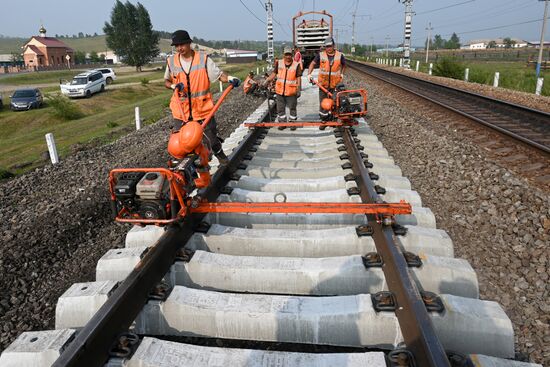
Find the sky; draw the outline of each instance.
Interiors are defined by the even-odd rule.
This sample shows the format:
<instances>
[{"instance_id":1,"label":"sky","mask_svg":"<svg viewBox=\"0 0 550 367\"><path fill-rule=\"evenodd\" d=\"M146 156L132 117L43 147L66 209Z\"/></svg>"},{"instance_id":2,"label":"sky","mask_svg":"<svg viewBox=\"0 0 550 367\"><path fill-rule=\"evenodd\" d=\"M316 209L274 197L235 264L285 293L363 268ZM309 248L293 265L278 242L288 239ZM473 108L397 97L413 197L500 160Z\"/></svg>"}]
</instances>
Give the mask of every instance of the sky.
<instances>
[{"instance_id":1,"label":"sky","mask_svg":"<svg viewBox=\"0 0 550 367\"><path fill-rule=\"evenodd\" d=\"M416 14L413 18L412 33L412 45L423 45L427 35L427 28L430 21L433 28L433 34L439 34L448 39L453 32L457 33L463 44L469 40L483 38L514 37L530 41L539 41L545 2L537 0L414 0L413 7ZM265 11L261 3L267 0L140 0L150 13L154 29L172 32L177 29L187 29L192 36L210 40L262 40L266 38ZM385 45L387 36L390 44L400 44L403 39L404 6L398 0L273 0L275 22L274 36L277 41L291 41L292 17L299 11L326 10L335 16L335 25L338 30L338 42L350 42L352 34L352 16L357 1L356 22L356 43ZM37 34L42 23L51 37L57 34L102 33L104 22L109 20L115 0L96 0L92 2L79 0L25 0L24 6L18 5L11 0L0 0L0 35L8 36L27 37ZM550 23L544 39L550 40Z\"/></svg>"}]
</instances>

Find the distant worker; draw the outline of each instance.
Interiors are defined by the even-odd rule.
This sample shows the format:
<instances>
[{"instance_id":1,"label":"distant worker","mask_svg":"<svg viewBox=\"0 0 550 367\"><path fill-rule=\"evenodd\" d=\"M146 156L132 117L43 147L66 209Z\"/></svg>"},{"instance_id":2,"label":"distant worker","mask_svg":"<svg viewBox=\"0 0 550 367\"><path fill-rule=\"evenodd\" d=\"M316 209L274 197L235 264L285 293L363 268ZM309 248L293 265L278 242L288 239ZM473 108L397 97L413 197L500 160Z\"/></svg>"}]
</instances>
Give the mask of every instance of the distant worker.
<instances>
[{"instance_id":1,"label":"distant worker","mask_svg":"<svg viewBox=\"0 0 550 367\"><path fill-rule=\"evenodd\" d=\"M245 94L253 94L256 89L257 89L258 85L258 84L254 79L254 72L250 71L243 83L243 89Z\"/></svg>"},{"instance_id":2,"label":"distant worker","mask_svg":"<svg viewBox=\"0 0 550 367\"><path fill-rule=\"evenodd\" d=\"M343 80L345 67L345 59L343 54L335 49L334 45L334 41L332 37L327 37L324 43L325 49L315 56L308 69L310 82L312 79L312 73L316 65L319 65L319 70L318 83L332 93L334 92L336 86ZM329 116L329 111L324 110L321 106L321 101L329 96L323 90L319 89L319 98L320 106L319 113L321 120L326 120Z\"/></svg>"},{"instance_id":3,"label":"distant worker","mask_svg":"<svg viewBox=\"0 0 550 367\"><path fill-rule=\"evenodd\" d=\"M165 81L165 87L179 92L173 94L170 105L174 121L174 131L178 131L186 123L193 120L201 123L213 109L214 104L209 85L217 80L231 83L234 87L238 87L240 80L221 71L207 54L199 51L194 51L191 46L192 40L187 31L177 30L172 35L172 46L175 46L177 53L167 58L167 66L164 77ZM222 149L221 141L217 134L216 122L213 117L204 132L205 137L209 140L212 151L221 164L228 164L228 159Z\"/></svg>"},{"instance_id":4,"label":"distant worker","mask_svg":"<svg viewBox=\"0 0 550 367\"><path fill-rule=\"evenodd\" d=\"M275 87L278 121L281 122L286 122L287 118L286 113L286 106L290 109L289 121L297 121L297 100L301 87L301 78L303 71L299 63L293 60L293 53L291 47L284 47L284 56L282 60L277 60L274 65L274 69L271 75L265 81L266 84L270 83L273 79L277 78Z\"/></svg>"},{"instance_id":5,"label":"distant worker","mask_svg":"<svg viewBox=\"0 0 550 367\"><path fill-rule=\"evenodd\" d=\"M294 49L294 61L298 62L303 70L303 64L302 55L299 47L295 46Z\"/></svg>"}]
</instances>

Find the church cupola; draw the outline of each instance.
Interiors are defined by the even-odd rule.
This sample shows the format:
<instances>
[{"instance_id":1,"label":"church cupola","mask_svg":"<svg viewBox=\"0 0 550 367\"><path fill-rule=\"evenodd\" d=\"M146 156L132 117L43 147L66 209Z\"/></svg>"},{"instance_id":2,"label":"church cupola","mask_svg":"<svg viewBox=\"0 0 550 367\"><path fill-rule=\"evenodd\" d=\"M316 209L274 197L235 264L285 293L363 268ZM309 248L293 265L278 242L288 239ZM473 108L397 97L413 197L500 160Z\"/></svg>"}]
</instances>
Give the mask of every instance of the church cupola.
<instances>
[{"instance_id":1,"label":"church cupola","mask_svg":"<svg viewBox=\"0 0 550 367\"><path fill-rule=\"evenodd\" d=\"M46 30L43 25L42 25L40 29L39 28L39 33L40 37L46 37Z\"/></svg>"}]
</instances>

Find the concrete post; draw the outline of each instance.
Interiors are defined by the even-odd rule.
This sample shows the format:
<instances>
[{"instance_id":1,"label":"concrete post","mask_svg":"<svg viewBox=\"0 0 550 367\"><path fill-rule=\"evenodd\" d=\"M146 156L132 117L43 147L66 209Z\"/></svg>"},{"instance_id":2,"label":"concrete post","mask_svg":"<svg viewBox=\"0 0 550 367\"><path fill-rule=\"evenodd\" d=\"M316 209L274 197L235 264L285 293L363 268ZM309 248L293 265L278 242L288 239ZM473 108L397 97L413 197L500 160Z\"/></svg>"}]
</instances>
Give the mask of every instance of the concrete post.
<instances>
[{"instance_id":1,"label":"concrete post","mask_svg":"<svg viewBox=\"0 0 550 367\"><path fill-rule=\"evenodd\" d=\"M469 80L469 68L466 68L465 70L464 81L468 82Z\"/></svg>"},{"instance_id":2,"label":"concrete post","mask_svg":"<svg viewBox=\"0 0 550 367\"><path fill-rule=\"evenodd\" d=\"M45 136L47 143L49 153L52 164L56 164L59 163L59 159L53 134L49 133L45 135Z\"/></svg>"},{"instance_id":3,"label":"concrete post","mask_svg":"<svg viewBox=\"0 0 550 367\"><path fill-rule=\"evenodd\" d=\"M429 75L432 75L433 63L430 63L429 66Z\"/></svg>"},{"instance_id":4,"label":"concrete post","mask_svg":"<svg viewBox=\"0 0 550 367\"><path fill-rule=\"evenodd\" d=\"M416 72L420 71L419 70L419 65L420 63L417 59L416 66Z\"/></svg>"},{"instance_id":5,"label":"concrete post","mask_svg":"<svg viewBox=\"0 0 550 367\"><path fill-rule=\"evenodd\" d=\"M223 84L220 80L219 82L219 86L220 92L223 92Z\"/></svg>"},{"instance_id":6,"label":"concrete post","mask_svg":"<svg viewBox=\"0 0 550 367\"><path fill-rule=\"evenodd\" d=\"M536 86L536 90L535 94L537 95L541 95L544 79L545 78L539 78L538 77Z\"/></svg>"},{"instance_id":7,"label":"concrete post","mask_svg":"<svg viewBox=\"0 0 550 367\"><path fill-rule=\"evenodd\" d=\"M259 73L259 67L257 67L256 75L260 74Z\"/></svg>"},{"instance_id":8,"label":"concrete post","mask_svg":"<svg viewBox=\"0 0 550 367\"><path fill-rule=\"evenodd\" d=\"M403 60L401 57L399 60L399 67L403 67Z\"/></svg>"},{"instance_id":9,"label":"concrete post","mask_svg":"<svg viewBox=\"0 0 550 367\"><path fill-rule=\"evenodd\" d=\"M493 88L494 86L495 88L499 86L499 82L500 74L499 72L495 72L493 84Z\"/></svg>"},{"instance_id":10,"label":"concrete post","mask_svg":"<svg viewBox=\"0 0 550 367\"><path fill-rule=\"evenodd\" d=\"M141 128L140 110L139 107L135 107L135 118L136 130L140 130Z\"/></svg>"}]
</instances>

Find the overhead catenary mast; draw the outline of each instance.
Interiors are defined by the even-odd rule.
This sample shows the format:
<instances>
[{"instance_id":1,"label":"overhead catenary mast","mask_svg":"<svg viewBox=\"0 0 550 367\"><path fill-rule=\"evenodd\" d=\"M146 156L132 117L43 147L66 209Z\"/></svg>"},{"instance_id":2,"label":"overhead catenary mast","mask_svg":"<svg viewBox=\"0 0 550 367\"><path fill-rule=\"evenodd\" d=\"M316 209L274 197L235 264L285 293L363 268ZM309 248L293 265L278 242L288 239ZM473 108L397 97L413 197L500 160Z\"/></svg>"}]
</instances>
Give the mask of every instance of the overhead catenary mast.
<instances>
[{"instance_id":1,"label":"overhead catenary mast","mask_svg":"<svg viewBox=\"0 0 550 367\"><path fill-rule=\"evenodd\" d=\"M267 60L270 65L272 65L274 60L274 53L273 30L273 6L271 0L267 0L265 7L267 14Z\"/></svg>"},{"instance_id":2,"label":"overhead catenary mast","mask_svg":"<svg viewBox=\"0 0 550 367\"><path fill-rule=\"evenodd\" d=\"M406 8L405 15L405 32L403 46L403 67L409 70L410 66L410 53L411 43L412 23L413 9L412 11L413 0L397 0L404 4Z\"/></svg>"}]
</instances>

